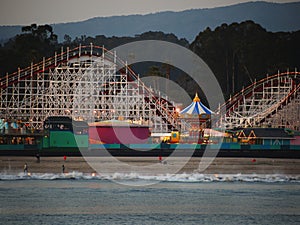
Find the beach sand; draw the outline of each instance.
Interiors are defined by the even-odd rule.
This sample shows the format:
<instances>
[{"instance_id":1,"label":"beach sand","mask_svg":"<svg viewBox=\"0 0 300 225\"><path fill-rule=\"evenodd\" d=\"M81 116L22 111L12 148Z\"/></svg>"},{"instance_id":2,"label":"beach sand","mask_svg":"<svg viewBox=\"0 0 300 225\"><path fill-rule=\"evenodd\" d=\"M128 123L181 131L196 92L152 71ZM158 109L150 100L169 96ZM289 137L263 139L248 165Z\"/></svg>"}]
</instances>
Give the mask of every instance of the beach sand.
<instances>
[{"instance_id":1,"label":"beach sand","mask_svg":"<svg viewBox=\"0 0 300 225\"><path fill-rule=\"evenodd\" d=\"M164 163L160 163L158 158L152 157L119 157L115 158L111 157L88 158L87 161L82 157L67 157L66 161L63 157L41 157L39 164L35 157L2 156L0 159L0 173L8 173L6 174L23 172L24 163L27 163L29 172L34 173L61 173L63 164L65 167L65 172L77 171L84 173L102 173L123 173L138 172L145 173L146 170L149 174L180 173L191 173L195 172L207 174L278 174L295 175L300 174L300 159L257 158L217 158L213 159L197 158L192 158L186 161L182 158L163 158Z\"/></svg>"}]
</instances>

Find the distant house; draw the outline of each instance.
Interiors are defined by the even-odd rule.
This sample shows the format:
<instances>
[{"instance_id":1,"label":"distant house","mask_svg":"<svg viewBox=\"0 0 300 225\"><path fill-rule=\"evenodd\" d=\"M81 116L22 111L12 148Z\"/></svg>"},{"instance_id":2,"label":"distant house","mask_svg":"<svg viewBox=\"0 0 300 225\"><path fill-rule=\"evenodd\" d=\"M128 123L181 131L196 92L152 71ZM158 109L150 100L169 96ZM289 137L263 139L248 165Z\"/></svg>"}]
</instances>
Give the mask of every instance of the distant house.
<instances>
[{"instance_id":1,"label":"distant house","mask_svg":"<svg viewBox=\"0 0 300 225\"><path fill-rule=\"evenodd\" d=\"M255 144L272 145L290 145L293 140L295 139L293 133L289 130L282 128L245 128L237 133L237 137L241 143Z\"/></svg>"}]
</instances>

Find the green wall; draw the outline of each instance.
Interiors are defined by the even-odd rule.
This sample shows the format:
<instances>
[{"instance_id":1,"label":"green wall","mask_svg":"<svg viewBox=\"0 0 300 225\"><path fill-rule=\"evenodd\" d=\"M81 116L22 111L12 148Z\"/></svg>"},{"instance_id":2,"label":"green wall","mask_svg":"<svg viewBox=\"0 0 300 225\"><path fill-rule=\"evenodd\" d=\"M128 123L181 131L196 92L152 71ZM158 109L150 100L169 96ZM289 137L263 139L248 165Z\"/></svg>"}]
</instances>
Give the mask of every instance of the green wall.
<instances>
[{"instance_id":1,"label":"green wall","mask_svg":"<svg viewBox=\"0 0 300 225\"><path fill-rule=\"evenodd\" d=\"M51 131L49 135L50 136L44 137L43 144L44 147L48 146L51 147L88 147L88 135L75 135L70 131Z\"/></svg>"}]
</instances>

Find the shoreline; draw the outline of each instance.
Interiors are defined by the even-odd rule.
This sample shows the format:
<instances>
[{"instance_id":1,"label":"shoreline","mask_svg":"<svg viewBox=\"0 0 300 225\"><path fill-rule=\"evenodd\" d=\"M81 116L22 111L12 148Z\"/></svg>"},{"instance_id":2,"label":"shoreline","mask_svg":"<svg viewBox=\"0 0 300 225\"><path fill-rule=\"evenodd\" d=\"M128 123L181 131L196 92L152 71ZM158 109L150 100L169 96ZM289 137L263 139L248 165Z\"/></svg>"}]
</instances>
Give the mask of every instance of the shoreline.
<instances>
[{"instance_id":1,"label":"shoreline","mask_svg":"<svg viewBox=\"0 0 300 225\"><path fill-rule=\"evenodd\" d=\"M171 158L165 157L161 158L164 162L160 163L158 157L96 157L87 158L88 162L82 157L67 157L65 161L63 156L59 157L41 157L39 164L36 158L31 156L24 157L18 156L0 156L0 173L13 174L23 172L24 163L27 163L28 167L28 172L33 173L62 173L62 164L65 168L65 172L70 172L75 171L85 173L133 173L161 174L168 173L185 173L222 174L272 174L295 175L300 174L300 159L259 158L220 158L220 157L212 159L199 158L190 158L185 161L181 158Z\"/></svg>"}]
</instances>

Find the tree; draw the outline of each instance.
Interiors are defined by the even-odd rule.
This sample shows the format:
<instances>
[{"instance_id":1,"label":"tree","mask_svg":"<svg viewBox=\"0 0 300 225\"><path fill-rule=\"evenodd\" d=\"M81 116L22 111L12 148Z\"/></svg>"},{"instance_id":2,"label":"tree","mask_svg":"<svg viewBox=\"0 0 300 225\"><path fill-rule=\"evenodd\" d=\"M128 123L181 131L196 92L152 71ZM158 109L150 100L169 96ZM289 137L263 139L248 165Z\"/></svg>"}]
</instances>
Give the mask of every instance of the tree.
<instances>
[{"instance_id":1,"label":"tree","mask_svg":"<svg viewBox=\"0 0 300 225\"><path fill-rule=\"evenodd\" d=\"M15 72L19 66L21 68L29 66L31 62L35 63L41 61L45 57L49 57L53 55L55 51L59 47L57 39L57 35L53 33L53 28L49 25L44 25L38 26L35 24L30 25L22 27L22 33L9 40L0 50L0 73L3 77L7 73Z\"/></svg>"},{"instance_id":2,"label":"tree","mask_svg":"<svg viewBox=\"0 0 300 225\"><path fill-rule=\"evenodd\" d=\"M258 24L251 21L246 21L241 23L223 24L213 31L208 28L200 33L190 45L190 49L200 56L209 66L217 78L226 98L241 90L243 86L245 87L257 80L264 78L268 74L273 74L280 70L282 71L288 68L293 69L296 67L300 68L300 63L296 61L300 54L300 32L280 32L276 33L268 32Z\"/></svg>"},{"instance_id":3,"label":"tree","mask_svg":"<svg viewBox=\"0 0 300 225\"><path fill-rule=\"evenodd\" d=\"M69 35L65 34L64 36L64 40L63 44L66 45L70 45L72 41L72 39Z\"/></svg>"}]
</instances>

